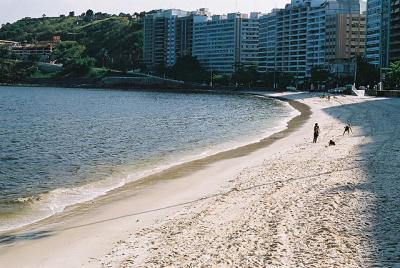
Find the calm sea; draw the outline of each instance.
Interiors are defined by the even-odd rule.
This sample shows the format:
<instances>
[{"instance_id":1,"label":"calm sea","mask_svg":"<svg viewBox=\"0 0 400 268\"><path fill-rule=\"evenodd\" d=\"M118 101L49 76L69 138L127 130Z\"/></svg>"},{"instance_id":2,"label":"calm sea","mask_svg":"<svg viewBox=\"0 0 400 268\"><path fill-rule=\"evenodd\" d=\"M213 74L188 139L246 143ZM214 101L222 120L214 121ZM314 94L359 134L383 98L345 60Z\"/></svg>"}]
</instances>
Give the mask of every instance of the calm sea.
<instances>
[{"instance_id":1,"label":"calm sea","mask_svg":"<svg viewBox=\"0 0 400 268\"><path fill-rule=\"evenodd\" d=\"M282 129L295 112L286 104L275 100L253 96L212 94L127 91L79 89L12 87L0 87L0 231L31 223L63 211L67 206L91 200L129 182L172 165L252 142Z\"/></svg>"}]
</instances>

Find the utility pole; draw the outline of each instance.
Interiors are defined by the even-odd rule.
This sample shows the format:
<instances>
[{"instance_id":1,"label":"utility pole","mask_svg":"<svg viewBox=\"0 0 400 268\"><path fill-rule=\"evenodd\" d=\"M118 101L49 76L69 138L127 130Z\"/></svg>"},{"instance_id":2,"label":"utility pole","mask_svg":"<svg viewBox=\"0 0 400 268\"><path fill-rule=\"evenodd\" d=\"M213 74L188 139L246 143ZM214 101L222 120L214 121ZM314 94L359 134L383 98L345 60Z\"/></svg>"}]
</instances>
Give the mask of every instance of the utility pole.
<instances>
[{"instance_id":1,"label":"utility pole","mask_svg":"<svg viewBox=\"0 0 400 268\"><path fill-rule=\"evenodd\" d=\"M354 81L354 87L356 85L357 75L358 64L357 63L357 57L353 58L355 59L355 66Z\"/></svg>"},{"instance_id":2,"label":"utility pole","mask_svg":"<svg viewBox=\"0 0 400 268\"><path fill-rule=\"evenodd\" d=\"M336 67L336 89L340 88L339 87L339 64L337 64Z\"/></svg>"},{"instance_id":3,"label":"utility pole","mask_svg":"<svg viewBox=\"0 0 400 268\"><path fill-rule=\"evenodd\" d=\"M210 87L213 87L213 67L211 63L211 67L210 80Z\"/></svg>"},{"instance_id":4,"label":"utility pole","mask_svg":"<svg viewBox=\"0 0 400 268\"><path fill-rule=\"evenodd\" d=\"M381 38L380 43L380 64L379 68L380 74L380 86L379 84L381 91L383 88L383 76L384 76L383 72L387 67L388 62L389 58L389 46L390 42L389 38L390 34L390 29L391 7L391 0L382 0L381 9L381 17L380 38Z\"/></svg>"}]
</instances>

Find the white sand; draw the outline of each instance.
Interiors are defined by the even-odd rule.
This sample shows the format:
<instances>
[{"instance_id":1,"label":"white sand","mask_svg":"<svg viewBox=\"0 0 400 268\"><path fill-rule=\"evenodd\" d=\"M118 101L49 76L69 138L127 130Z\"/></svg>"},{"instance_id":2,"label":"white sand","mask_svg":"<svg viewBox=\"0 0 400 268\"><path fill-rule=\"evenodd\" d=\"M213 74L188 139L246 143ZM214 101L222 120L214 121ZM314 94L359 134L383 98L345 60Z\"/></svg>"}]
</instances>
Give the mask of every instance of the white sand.
<instances>
[{"instance_id":1,"label":"white sand","mask_svg":"<svg viewBox=\"0 0 400 268\"><path fill-rule=\"evenodd\" d=\"M38 230L50 230L49 236L32 240L19 236L18 240L0 245L0 267L91 267L229 266L254 267L400 267L400 99L375 99L348 97L339 97L328 100L306 94L294 94L286 97L296 99L312 107L313 116L304 126L268 147L242 157L220 161L192 174L179 179L157 183L144 189L119 193L123 198L106 198L93 205L71 211L71 215L54 219L29 231L37 234ZM118 218L122 216L202 198L218 194L211 198L164 210ZM319 122L322 131L319 143L311 144L313 126L314 122ZM352 136L342 136L345 122L351 122L353 130ZM330 138L336 141L336 147L326 147Z\"/></svg>"}]
</instances>

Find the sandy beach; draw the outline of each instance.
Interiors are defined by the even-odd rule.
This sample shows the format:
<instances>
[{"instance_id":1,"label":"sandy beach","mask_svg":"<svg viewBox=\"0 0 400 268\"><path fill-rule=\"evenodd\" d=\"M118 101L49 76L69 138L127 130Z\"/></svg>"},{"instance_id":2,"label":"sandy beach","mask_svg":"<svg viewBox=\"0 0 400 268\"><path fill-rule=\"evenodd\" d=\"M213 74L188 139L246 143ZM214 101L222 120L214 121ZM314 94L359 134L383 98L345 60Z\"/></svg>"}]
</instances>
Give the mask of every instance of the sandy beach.
<instances>
[{"instance_id":1,"label":"sandy beach","mask_svg":"<svg viewBox=\"0 0 400 268\"><path fill-rule=\"evenodd\" d=\"M284 93L273 96L296 101L302 115L291 121L288 129L258 143L179 166L113 192L90 203L69 208L66 212L12 233L0 234L0 267L198 267L203 266L222 267L400 267L400 99L361 98L349 96L336 96L328 99L304 93ZM318 144L311 144L313 125L318 122L322 130ZM351 123L353 134L343 135L345 123ZM336 141L336 146L327 146L330 139Z\"/></svg>"}]
</instances>

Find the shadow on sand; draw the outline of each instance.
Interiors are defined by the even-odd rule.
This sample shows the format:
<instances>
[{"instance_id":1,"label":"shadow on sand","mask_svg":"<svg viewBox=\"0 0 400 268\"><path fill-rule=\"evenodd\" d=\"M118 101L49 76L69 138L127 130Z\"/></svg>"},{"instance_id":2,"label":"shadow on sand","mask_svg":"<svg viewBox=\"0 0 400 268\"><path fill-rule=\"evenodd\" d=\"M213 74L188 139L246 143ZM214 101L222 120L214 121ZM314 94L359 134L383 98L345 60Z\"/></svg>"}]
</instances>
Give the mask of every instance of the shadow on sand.
<instances>
[{"instance_id":1,"label":"shadow on sand","mask_svg":"<svg viewBox=\"0 0 400 268\"><path fill-rule=\"evenodd\" d=\"M0 245L9 245L22 241L37 240L51 236L54 233L50 231L37 231L35 232L30 232L12 235L0 235Z\"/></svg>"},{"instance_id":2,"label":"shadow on sand","mask_svg":"<svg viewBox=\"0 0 400 268\"><path fill-rule=\"evenodd\" d=\"M400 267L400 144L400 99L376 99L371 101L328 108L323 111L340 120L343 124L350 123L354 127L359 127L366 142L358 148L354 159L362 168L366 177L357 185L351 185L340 187L335 190L353 193L361 193L368 198L367 208L360 213L372 216L372 226L363 226L359 228L369 237L369 252L365 252L366 262L373 267ZM361 222L357 225L365 224ZM343 113L344 108L347 112Z\"/></svg>"},{"instance_id":3,"label":"shadow on sand","mask_svg":"<svg viewBox=\"0 0 400 268\"><path fill-rule=\"evenodd\" d=\"M358 192L366 193L369 197L367 210L360 212L372 215L372 226L363 226L359 227L367 234L369 252L364 253L370 267L399 267L400 261L400 144L400 99L377 99L370 101L327 108L323 111L340 120L343 124L350 123L355 128L360 129L360 133L351 137L365 137L368 141L357 149L354 161L361 165L366 177L359 184L342 186L335 190L351 193ZM51 230L13 235L0 236L0 245L6 245L25 240L35 240L45 238L54 234ZM212 198L235 191L245 191L249 189L234 189L228 192L162 208L140 212L106 220L71 227L60 231L84 227L156 211L189 204ZM297 99L301 99L302 94L298 94ZM254 187L264 187L268 185L258 185ZM354 224L365 224L360 221Z\"/></svg>"}]
</instances>

